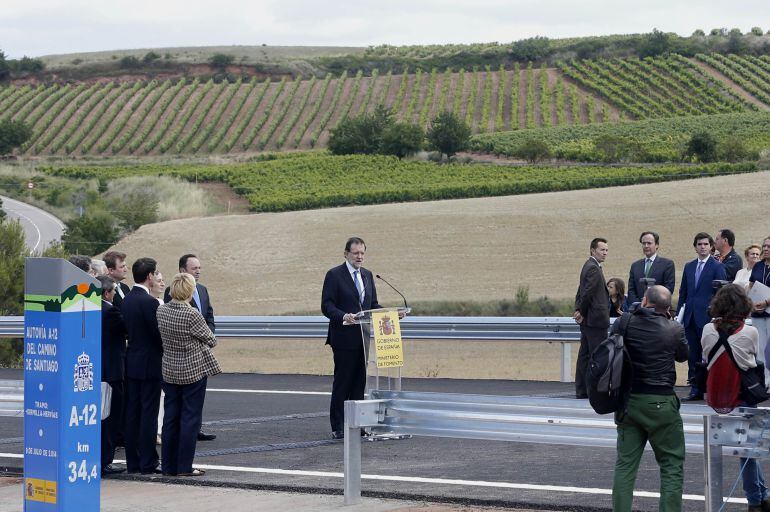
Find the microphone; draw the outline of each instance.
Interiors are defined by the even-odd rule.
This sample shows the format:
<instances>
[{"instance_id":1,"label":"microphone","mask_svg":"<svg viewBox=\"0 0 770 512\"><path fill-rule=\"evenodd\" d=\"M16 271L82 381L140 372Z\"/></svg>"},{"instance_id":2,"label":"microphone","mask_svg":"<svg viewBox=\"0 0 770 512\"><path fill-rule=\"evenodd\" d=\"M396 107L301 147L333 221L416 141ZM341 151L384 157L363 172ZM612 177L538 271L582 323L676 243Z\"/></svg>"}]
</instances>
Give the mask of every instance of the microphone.
<instances>
[{"instance_id":1,"label":"microphone","mask_svg":"<svg viewBox=\"0 0 770 512\"><path fill-rule=\"evenodd\" d=\"M376 278L383 281L384 282L399 295L401 296L404 301L405 308L408 309L408 306L407 301L405 297L402 293L386 280L383 278L378 274L375 274Z\"/></svg>"}]
</instances>

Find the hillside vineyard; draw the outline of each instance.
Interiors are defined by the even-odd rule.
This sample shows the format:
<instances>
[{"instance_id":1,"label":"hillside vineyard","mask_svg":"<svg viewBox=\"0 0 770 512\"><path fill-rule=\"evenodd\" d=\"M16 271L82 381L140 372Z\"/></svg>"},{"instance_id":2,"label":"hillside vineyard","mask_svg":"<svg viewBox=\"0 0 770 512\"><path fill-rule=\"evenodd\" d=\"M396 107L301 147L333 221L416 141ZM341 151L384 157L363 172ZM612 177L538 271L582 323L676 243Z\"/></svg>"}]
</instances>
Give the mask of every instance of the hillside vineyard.
<instances>
[{"instance_id":1,"label":"hillside vineyard","mask_svg":"<svg viewBox=\"0 0 770 512\"><path fill-rule=\"evenodd\" d=\"M241 80L219 82L193 80L79 84L0 87L0 117L23 121L32 127L33 135L21 152L33 155L120 155L224 153L320 148L326 145L330 132L341 120L373 110L379 103L392 110L396 119L426 126L441 111L452 110L470 125L474 134L643 119L770 110L770 58L712 54L690 59L676 55L643 59L606 59L559 62L555 68L516 64L513 69L452 69L381 74L343 73L340 77L284 78L279 81Z\"/></svg>"}]
</instances>

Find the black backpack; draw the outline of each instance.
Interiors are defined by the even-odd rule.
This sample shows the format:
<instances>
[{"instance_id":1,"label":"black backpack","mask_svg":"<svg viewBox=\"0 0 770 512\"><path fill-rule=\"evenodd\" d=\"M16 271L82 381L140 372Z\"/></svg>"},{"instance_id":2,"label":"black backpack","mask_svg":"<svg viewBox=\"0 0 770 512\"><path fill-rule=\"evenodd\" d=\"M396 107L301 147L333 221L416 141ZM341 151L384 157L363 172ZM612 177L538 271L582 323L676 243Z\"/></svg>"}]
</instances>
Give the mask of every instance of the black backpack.
<instances>
[{"instance_id":1,"label":"black backpack","mask_svg":"<svg viewBox=\"0 0 770 512\"><path fill-rule=\"evenodd\" d=\"M589 401L593 409L599 414L605 414L620 411L624 408L630 388L632 367L629 355L624 345L624 337L631 313L624 313L619 319L619 329L611 334L593 350L590 356L586 377L586 384Z\"/></svg>"}]
</instances>

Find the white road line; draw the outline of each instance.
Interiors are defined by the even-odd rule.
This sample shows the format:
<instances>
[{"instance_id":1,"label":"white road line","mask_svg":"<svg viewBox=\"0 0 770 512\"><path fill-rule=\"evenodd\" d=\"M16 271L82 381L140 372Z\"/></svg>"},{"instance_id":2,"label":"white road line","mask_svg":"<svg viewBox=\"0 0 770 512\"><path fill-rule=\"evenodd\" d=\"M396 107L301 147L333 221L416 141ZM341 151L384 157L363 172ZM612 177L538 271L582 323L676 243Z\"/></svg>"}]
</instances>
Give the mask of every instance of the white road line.
<instances>
[{"instance_id":1,"label":"white road line","mask_svg":"<svg viewBox=\"0 0 770 512\"><path fill-rule=\"evenodd\" d=\"M37 241L32 249L31 247L31 252L36 251L38 246L39 246L42 239L42 235L40 230L37 225L32 219L21 213L17 210L11 210L14 214L25 219L33 226L37 233Z\"/></svg>"},{"instance_id":2,"label":"white road line","mask_svg":"<svg viewBox=\"0 0 770 512\"><path fill-rule=\"evenodd\" d=\"M396 476L392 475L378 475L362 474L361 479L368 480L420 483L474 487L480 487L514 489L550 492L560 492L602 495L612 495L612 489L598 488L590 488L504 482L476 481L472 480ZM207 470L295 476L306 476L343 479L345 474L336 472L297 470L288 470L273 468L245 467L202 464L195 463L195 467ZM660 493L648 491L634 491L634 496L646 498L660 498ZM705 502L704 495L684 494L683 500ZM21 454L0 453L0 458L24 458ZM731 498L726 501L732 503L747 504L747 500L743 498ZM116 463L124 463L124 460L115 460Z\"/></svg>"},{"instance_id":3,"label":"white road line","mask_svg":"<svg viewBox=\"0 0 770 512\"><path fill-rule=\"evenodd\" d=\"M207 388L206 392L218 392L241 393L273 394L286 394L309 395L330 396L331 392L309 391L279 390L238 389L212 388Z\"/></svg>"}]
</instances>

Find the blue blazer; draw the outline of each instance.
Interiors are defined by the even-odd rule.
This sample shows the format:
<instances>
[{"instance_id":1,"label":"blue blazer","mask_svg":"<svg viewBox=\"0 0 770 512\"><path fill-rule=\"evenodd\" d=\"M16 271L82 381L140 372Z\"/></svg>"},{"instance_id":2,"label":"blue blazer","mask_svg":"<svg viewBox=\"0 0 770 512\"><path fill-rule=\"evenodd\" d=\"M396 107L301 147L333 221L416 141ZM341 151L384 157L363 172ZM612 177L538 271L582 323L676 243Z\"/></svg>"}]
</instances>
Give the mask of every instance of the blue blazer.
<instances>
[{"instance_id":1,"label":"blue blazer","mask_svg":"<svg viewBox=\"0 0 770 512\"><path fill-rule=\"evenodd\" d=\"M360 325L343 326L343 316L348 313L356 313L361 310L376 309L381 307L377 299L377 295L372 273L365 268L361 267L361 277L364 284L364 300L362 304L359 302L357 289L345 263L331 269L327 273L323 284L321 309L323 313L329 320L329 324L326 344L331 345L334 350L356 350L363 347Z\"/></svg>"},{"instance_id":2,"label":"blue blazer","mask_svg":"<svg viewBox=\"0 0 770 512\"><path fill-rule=\"evenodd\" d=\"M695 273L698 262L697 258L689 262L685 265L680 286L677 313L685 303L686 307L683 322L686 327L694 319L696 326L702 329L711 319L708 308L715 291L712 285L712 280L726 280L725 266L710 256L704 266L697 287L695 283Z\"/></svg>"}]
</instances>

